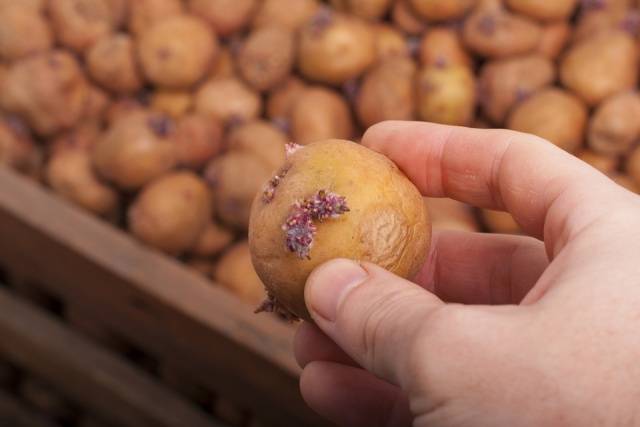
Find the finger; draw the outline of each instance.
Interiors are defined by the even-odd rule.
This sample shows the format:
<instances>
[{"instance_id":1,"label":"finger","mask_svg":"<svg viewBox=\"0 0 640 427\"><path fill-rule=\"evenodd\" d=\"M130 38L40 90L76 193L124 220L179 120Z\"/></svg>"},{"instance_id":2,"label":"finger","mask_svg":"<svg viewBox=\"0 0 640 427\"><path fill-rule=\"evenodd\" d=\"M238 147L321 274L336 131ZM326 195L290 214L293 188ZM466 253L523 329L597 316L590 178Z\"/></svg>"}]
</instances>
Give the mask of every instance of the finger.
<instances>
[{"instance_id":1,"label":"finger","mask_svg":"<svg viewBox=\"0 0 640 427\"><path fill-rule=\"evenodd\" d=\"M384 122L371 127L363 137L362 143L390 157L427 196L438 197L445 196L482 207L509 211L527 233L538 238L549 237L547 250L554 254L555 236L570 235L592 221L596 215L604 214L604 207L590 205L590 209L581 209L585 204L599 197L610 196L613 185L605 178L574 157L540 138L531 135L505 130L474 129L417 122Z\"/></svg>"},{"instance_id":2,"label":"finger","mask_svg":"<svg viewBox=\"0 0 640 427\"><path fill-rule=\"evenodd\" d=\"M353 427L408 427L412 425L412 419L407 398L398 388L375 377L371 374L361 369L328 362L313 362L306 367L302 374L300 387L303 396L308 405L316 411L338 425Z\"/></svg>"},{"instance_id":3,"label":"finger","mask_svg":"<svg viewBox=\"0 0 640 427\"><path fill-rule=\"evenodd\" d=\"M308 278L305 289L305 300L312 317L319 328L361 366L393 384L401 384L407 381L407 367L412 345L424 323L429 321L429 316L444 305L436 296L413 283L398 277L383 269L371 264L359 264L353 261L344 259L337 259L328 262L315 269Z\"/></svg>"},{"instance_id":4,"label":"finger","mask_svg":"<svg viewBox=\"0 0 640 427\"><path fill-rule=\"evenodd\" d=\"M316 361L325 361L339 363L345 365L357 367L357 363L351 358L316 326L308 322L302 322L298 328L294 340L294 354L298 363L302 368L306 367L309 363Z\"/></svg>"},{"instance_id":5,"label":"finger","mask_svg":"<svg viewBox=\"0 0 640 427\"><path fill-rule=\"evenodd\" d=\"M548 259L542 242L530 237L454 231L438 231L433 234L430 252L428 259L414 280L446 302L453 302L467 304L519 304L548 266Z\"/></svg>"}]
</instances>

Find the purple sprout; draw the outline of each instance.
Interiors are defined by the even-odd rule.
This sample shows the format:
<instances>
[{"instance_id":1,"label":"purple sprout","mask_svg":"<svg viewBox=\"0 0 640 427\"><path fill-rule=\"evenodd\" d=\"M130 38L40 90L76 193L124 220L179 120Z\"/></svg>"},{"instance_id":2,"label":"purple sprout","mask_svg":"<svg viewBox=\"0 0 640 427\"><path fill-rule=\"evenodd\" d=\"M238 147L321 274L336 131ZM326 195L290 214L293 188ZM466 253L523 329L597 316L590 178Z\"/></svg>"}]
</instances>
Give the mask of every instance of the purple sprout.
<instances>
[{"instance_id":1,"label":"purple sprout","mask_svg":"<svg viewBox=\"0 0 640 427\"><path fill-rule=\"evenodd\" d=\"M286 175L290 167L291 166L285 166L267 183L266 187L263 192L263 196L262 199L264 203L270 203L273 199L275 197L275 193L276 189L279 185L282 180Z\"/></svg>"},{"instance_id":2,"label":"purple sprout","mask_svg":"<svg viewBox=\"0 0 640 427\"><path fill-rule=\"evenodd\" d=\"M285 155L287 159L297 151L303 147L302 145L292 142L285 144Z\"/></svg>"},{"instance_id":3,"label":"purple sprout","mask_svg":"<svg viewBox=\"0 0 640 427\"><path fill-rule=\"evenodd\" d=\"M291 213L285 222L282 227L286 234L285 243L286 247L289 251L297 254L300 259L310 259L309 255L317 229L313 221L323 222L324 220L336 218L349 211L345 198L334 193L324 190L320 190L312 198L308 198L294 205Z\"/></svg>"}]
</instances>

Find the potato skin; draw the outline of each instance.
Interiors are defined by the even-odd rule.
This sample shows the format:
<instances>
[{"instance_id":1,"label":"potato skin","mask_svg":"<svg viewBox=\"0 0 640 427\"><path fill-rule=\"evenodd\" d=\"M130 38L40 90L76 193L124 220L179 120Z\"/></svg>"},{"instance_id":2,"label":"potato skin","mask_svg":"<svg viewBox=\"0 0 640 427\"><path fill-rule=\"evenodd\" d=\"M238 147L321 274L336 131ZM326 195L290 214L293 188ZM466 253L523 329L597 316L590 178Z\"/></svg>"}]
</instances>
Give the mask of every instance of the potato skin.
<instances>
[{"instance_id":1,"label":"potato skin","mask_svg":"<svg viewBox=\"0 0 640 427\"><path fill-rule=\"evenodd\" d=\"M297 30L309 20L319 9L319 4L317 0L263 0L253 19L253 26L257 28L265 26L277 26L287 28L293 31Z\"/></svg>"},{"instance_id":2,"label":"potato skin","mask_svg":"<svg viewBox=\"0 0 640 427\"><path fill-rule=\"evenodd\" d=\"M572 28L568 22L564 21L557 21L559 22L549 23L542 28L542 32L539 43L536 49L536 52L550 59L555 60L561 54L569 40L572 30Z\"/></svg>"},{"instance_id":3,"label":"potato skin","mask_svg":"<svg viewBox=\"0 0 640 427\"><path fill-rule=\"evenodd\" d=\"M246 241L237 243L226 251L215 266L214 273L214 279L216 283L229 290L245 302L255 307L259 305L264 299L264 286L253 268L249 246Z\"/></svg>"},{"instance_id":4,"label":"potato skin","mask_svg":"<svg viewBox=\"0 0 640 427\"><path fill-rule=\"evenodd\" d=\"M189 114L178 119L174 138L175 142L176 155L179 165L191 169L198 170L205 166L208 162L222 150L222 141L223 131L221 123L216 119L210 115L198 114Z\"/></svg>"},{"instance_id":5,"label":"potato skin","mask_svg":"<svg viewBox=\"0 0 640 427\"><path fill-rule=\"evenodd\" d=\"M87 70L92 78L94 80L103 87L114 92L121 94L134 93L142 88L143 82L138 66L136 54L133 41L128 35L120 33L104 37L96 42L88 51L86 57Z\"/></svg>"},{"instance_id":6,"label":"potato skin","mask_svg":"<svg viewBox=\"0 0 640 427\"><path fill-rule=\"evenodd\" d=\"M263 27L253 31L244 42L237 59L238 68L243 78L256 90L263 91L271 89L283 81L290 73L293 65L295 52L295 42L293 33L289 30L279 27Z\"/></svg>"},{"instance_id":7,"label":"potato skin","mask_svg":"<svg viewBox=\"0 0 640 427\"><path fill-rule=\"evenodd\" d=\"M56 37L61 44L71 49L81 53L93 45L97 40L113 31L115 27L115 17L112 9L107 0L55 0L48 3L48 10Z\"/></svg>"},{"instance_id":8,"label":"potato skin","mask_svg":"<svg viewBox=\"0 0 640 427\"><path fill-rule=\"evenodd\" d=\"M428 213L420 193L389 159L358 144L342 140L327 140L308 145L291 155L284 166L288 171L277 187L273 199L265 204L261 194L257 194L252 208L249 232L249 242L254 267L268 290L284 308L300 318L311 321L304 302L304 288L307 277L315 267L333 258L342 257L377 264L403 277L413 278L428 253L431 231ZM286 249L283 225L295 203L312 196L324 188L345 198L350 211L334 219L327 220L318 225L309 259L301 259Z\"/></svg>"},{"instance_id":9,"label":"potato skin","mask_svg":"<svg viewBox=\"0 0 640 427\"><path fill-rule=\"evenodd\" d=\"M426 28L426 24L422 19L418 17L409 4L409 0L396 0L392 8L391 18L395 26L400 29L405 33L411 35L417 35L422 33Z\"/></svg>"},{"instance_id":10,"label":"potato skin","mask_svg":"<svg viewBox=\"0 0 640 427\"><path fill-rule=\"evenodd\" d=\"M19 115L24 118L35 132L45 137L70 128L77 124L82 117L87 100L89 86L75 58L69 52L58 50L52 50L28 56L11 64L3 83L3 88L0 88L0 105L7 111Z\"/></svg>"},{"instance_id":11,"label":"potato skin","mask_svg":"<svg viewBox=\"0 0 640 427\"><path fill-rule=\"evenodd\" d=\"M301 29L298 52L298 69L307 79L334 85L342 84L361 75L376 59L375 33L368 24L357 18L337 13L330 13L320 12L308 23Z\"/></svg>"},{"instance_id":12,"label":"potato skin","mask_svg":"<svg viewBox=\"0 0 640 427\"><path fill-rule=\"evenodd\" d=\"M36 52L44 51L50 48L53 42L53 37L47 21L44 19L38 10L27 7L21 4L11 4L13 5L3 6L0 15L0 60L12 61Z\"/></svg>"},{"instance_id":13,"label":"potato skin","mask_svg":"<svg viewBox=\"0 0 640 427\"><path fill-rule=\"evenodd\" d=\"M624 90L633 88L638 83L638 51L635 40L625 31L613 30L596 34L574 45L565 55L560 65L560 77L563 84L577 94L591 106L596 105L611 95Z\"/></svg>"},{"instance_id":14,"label":"potato skin","mask_svg":"<svg viewBox=\"0 0 640 427\"><path fill-rule=\"evenodd\" d=\"M251 153L257 157L273 172L282 165L285 159L285 146L288 141L287 135L270 123L262 120L253 120L233 128L229 133L227 137L226 146L230 151Z\"/></svg>"},{"instance_id":15,"label":"potato skin","mask_svg":"<svg viewBox=\"0 0 640 427\"><path fill-rule=\"evenodd\" d=\"M261 188L262 184L268 179L273 171L263 160L253 153L245 151L231 151L212 160L204 171L205 178L213 190L216 215L225 225L241 230L246 230L248 226L252 201Z\"/></svg>"},{"instance_id":16,"label":"potato skin","mask_svg":"<svg viewBox=\"0 0 640 427\"><path fill-rule=\"evenodd\" d=\"M606 155L597 153L592 150L588 149L584 149L576 155L579 159L587 163L599 171L605 174L609 175L615 172L617 168L619 161L619 157L615 156Z\"/></svg>"},{"instance_id":17,"label":"potato skin","mask_svg":"<svg viewBox=\"0 0 640 427\"><path fill-rule=\"evenodd\" d=\"M588 134L588 143L590 148L599 153L606 154L622 154L628 150L640 135L640 95L635 92L624 92L609 98L599 105L591 119Z\"/></svg>"},{"instance_id":18,"label":"potato skin","mask_svg":"<svg viewBox=\"0 0 640 427\"><path fill-rule=\"evenodd\" d=\"M152 82L162 87L173 89L186 89L192 86L205 76L212 64L219 50L217 38L204 21L198 18L185 15L165 19L151 26L140 35L137 48L141 66L146 77Z\"/></svg>"},{"instance_id":19,"label":"potato skin","mask_svg":"<svg viewBox=\"0 0 640 427\"><path fill-rule=\"evenodd\" d=\"M198 176L190 172L175 172L164 176L152 182L142 190L128 211L128 222L129 228L133 235L146 244L167 253L175 255L183 253L194 245L209 222L212 214L211 194L205 182Z\"/></svg>"},{"instance_id":20,"label":"potato skin","mask_svg":"<svg viewBox=\"0 0 640 427\"><path fill-rule=\"evenodd\" d=\"M465 15L477 2L476 0L409 0L409 3L415 11L416 13L429 21L443 21L456 19Z\"/></svg>"},{"instance_id":21,"label":"potato skin","mask_svg":"<svg viewBox=\"0 0 640 427\"><path fill-rule=\"evenodd\" d=\"M514 11L528 16L535 19L543 21L553 21L567 19L570 17L576 8L578 1L576 0L555 0L551 1L529 0L506 0L506 4Z\"/></svg>"},{"instance_id":22,"label":"potato skin","mask_svg":"<svg viewBox=\"0 0 640 427\"><path fill-rule=\"evenodd\" d=\"M49 185L56 193L75 204L99 216L112 217L117 211L119 203L119 197L117 192L105 183L100 181L93 171L90 152L85 149L66 149L56 151L49 160L46 167L46 178Z\"/></svg>"},{"instance_id":23,"label":"potato skin","mask_svg":"<svg viewBox=\"0 0 640 427\"><path fill-rule=\"evenodd\" d=\"M331 0L332 6L338 10L346 12L364 19L373 20L377 20L383 17L387 12L392 4L392 0Z\"/></svg>"},{"instance_id":24,"label":"potato skin","mask_svg":"<svg viewBox=\"0 0 640 427\"><path fill-rule=\"evenodd\" d=\"M258 93L253 90L240 80L234 77L217 79L209 82L200 87L195 96L195 108L196 112L213 115L223 122L226 123L233 121L243 121L258 117L262 111L262 107L261 100Z\"/></svg>"},{"instance_id":25,"label":"potato skin","mask_svg":"<svg viewBox=\"0 0 640 427\"><path fill-rule=\"evenodd\" d=\"M411 120L415 115L415 84L416 66L410 58L393 58L379 64L366 74L357 95L355 106L358 117L363 127L368 127L376 123L386 120Z\"/></svg>"},{"instance_id":26,"label":"potato skin","mask_svg":"<svg viewBox=\"0 0 640 427\"><path fill-rule=\"evenodd\" d=\"M324 87L317 86L306 89L300 96L292 109L291 118L291 133L294 141L299 144L304 144L329 138L350 138L353 132L353 125L349 107L345 100L335 92Z\"/></svg>"},{"instance_id":27,"label":"potato skin","mask_svg":"<svg viewBox=\"0 0 640 427\"><path fill-rule=\"evenodd\" d=\"M167 116L143 111L119 117L98 141L95 145L93 151L93 160L95 168L102 177L112 182L122 189L127 190L134 190L144 185L174 168L177 162L176 150L172 139L174 132L174 124Z\"/></svg>"},{"instance_id":28,"label":"potato skin","mask_svg":"<svg viewBox=\"0 0 640 427\"><path fill-rule=\"evenodd\" d=\"M257 5L257 0L188 0L187 3L188 10L195 15L201 17L207 21L218 35L223 36L227 36L244 28L250 22Z\"/></svg>"},{"instance_id":29,"label":"potato skin","mask_svg":"<svg viewBox=\"0 0 640 427\"><path fill-rule=\"evenodd\" d=\"M376 38L377 61L383 61L389 58L402 57L409 57L411 53L410 54L409 46L403 34L396 28L386 24L378 24L373 27Z\"/></svg>"},{"instance_id":30,"label":"potato skin","mask_svg":"<svg viewBox=\"0 0 640 427\"><path fill-rule=\"evenodd\" d=\"M418 104L417 109L418 115L421 120L453 125L467 125L471 123L474 115L476 100L476 83L472 72L468 67L462 66L439 67L435 66L429 66L419 71L418 78Z\"/></svg>"},{"instance_id":31,"label":"potato skin","mask_svg":"<svg viewBox=\"0 0 640 427\"><path fill-rule=\"evenodd\" d=\"M557 88L548 88L538 92L518 105L511 114L507 123L507 127L514 130L530 133L546 139L568 152L575 152L582 143L585 133L587 118L587 108L579 98L567 91Z\"/></svg>"},{"instance_id":32,"label":"potato skin","mask_svg":"<svg viewBox=\"0 0 640 427\"><path fill-rule=\"evenodd\" d=\"M42 154L38 149L24 123L15 117L6 117L0 116L0 166L6 166L26 175L36 177L39 173L42 160Z\"/></svg>"},{"instance_id":33,"label":"potato skin","mask_svg":"<svg viewBox=\"0 0 640 427\"><path fill-rule=\"evenodd\" d=\"M640 146L637 146L631 153L628 157L626 161L625 168L628 175L635 183L640 188Z\"/></svg>"},{"instance_id":34,"label":"potato skin","mask_svg":"<svg viewBox=\"0 0 640 427\"><path fill-rule=\"evenodd\" d=\"M299 97L307 87L304 81L291 75L287 80L271 91L267 100L266 108L267 116L272 119L284 120L288 120L295 104Z\"/></svg>"},{"instance_id":35,"label":"potato skin","mask_svg":"<svg viewBox=\"0 0 640 427\"><path fill-rule=\"evenodd\" d=\"M530 52L536 48L540 41L542 34L541 26L524 16L512 14L498 7L480 7L470 15L463 25L463 40L467 47L480 56L492 58L501 58Z\"/></svg>"},{"instance_id":36,"label":"potato skin","mask_svg":"<svg viewBox=\"0 0 640 427\"><path fill-rule=\"evenodd\" d=\"M175 119L179 119L189 112L193 105L194 100L193 93L187 90L155 90L151 97L150 106L152 110L160 112L169 116Z\"/></svg>"},{"instance_id":37,"label":"potato skin","mask_svg":"<svg viewBox=\"0 0 640 427\"><path fill-rule=\"evenodd\" d=\"M134 35L138 35L161 20L179 15L183 12L183 8L181 0L136 0L134 1L128 1L129 7L128 29Z\"/></svg>"},{"instance_id":38,"label":"potato skin","mask_svg":"<svg viewBox=\"0 0 640 427\"><path fill-rule=\"evenodd\" d=\"M233 241L234 235L230 230L214 222L210 222L204 229L194 245L190 250L190 254L200 257L212 257L217 255Z\"/></svg>"},{"instance_id":39,"label":"potato skin","mask_svg":"<svg viewBox=\"0 0 640 427\"><path fill-rule=\"evenodd\" d=\"M479 80L480 96L480 102L484 114L496 125L501 125L512 107L518 102L523 100L545 86L550 85L555 79L555 68L553 63L548 59L540 55L534 54L486 62L480 72Z\"/></svg>"},{"instance_id":40,"label":"potato skin","mask_svg":"<svg viewBox=\"0 0 640 427\"><path fill-rule=\"evenodd\" d=\"M419 50L419 56L421 64L427 66L448 66L453 65L472 66L472 60L468 52L464 49L458 32L451 28L441 26L432 28L427 31L421 40Z\"/></svg>"}]
</instances>

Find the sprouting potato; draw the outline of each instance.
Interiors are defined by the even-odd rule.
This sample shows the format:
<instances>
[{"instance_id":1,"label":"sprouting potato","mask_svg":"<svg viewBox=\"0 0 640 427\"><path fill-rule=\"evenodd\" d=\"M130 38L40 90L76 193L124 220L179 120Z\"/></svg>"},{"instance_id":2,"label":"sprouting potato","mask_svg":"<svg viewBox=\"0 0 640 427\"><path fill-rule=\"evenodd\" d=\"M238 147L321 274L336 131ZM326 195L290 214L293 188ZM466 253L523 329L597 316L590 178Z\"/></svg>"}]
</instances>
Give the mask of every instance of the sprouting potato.
<instances>
[{"instance_id":1,"label":"sprouting potato","mask_svg":"<svg viewBox=\"0 0 640 427\"><path fill-rule=\"evenodd\" d=\"M459 33L454 29L446 27L433 27L426 32L421 41L419 51L419 57L422 65L433 66L448 66L453 65L472 66L472 60L469 54L464 48L461 41Z\"/></svg>"},{"instance_id":2,"label":"sprouting potato","mask_svg":"<svg viewBox=\"0 0 640 427\"><path fill-rule=\"evenodd\" d=\"M195 99L195 111L200 113L211 114L223 122L226 123L234 121L243 121L258 117L262 111L262 103L259 94L253 90L240 80L234 77L212 80L205 84L196 92Z\"/></svg>"},{"instance_id":3,"label":"sprouting potato","mask_svg":"<svg viewBox=\"0 0 640 427\"><path fill-rule=\"evenodd\" d=\"M225 252L216 265L214 271L214 279L216 283L229 290L236 295L242 300L254 308L264 299L264 286L254 270L251 260L251 256L248 243L243 241L235 244Z\"/></svg>"},{"instance_id":4,"label":"sprouting potato","mask_svg":"<svg viewBox=\"0 0 640 427\"><path fill-rule=\"evenodd\" d=\"M120 33L107 36L97 41L88 51L86 57L87 70L92 78L94 80L103 87L114 92L124 94L136 92L142 88L143 82L138 66L133 40L126 34Z\"/></svg>"},{"instance_id":5,"label":"sprouting potato","mask_svg":"<svg viewBox=\"0 0 640 427\"><path fill-rule=\"evenodd\" d=\"M291 125L291 134L295 143L304 144L330 138L350 138L354 128L349 107L345 100L334 91L320 86L305 89L295 103L292 110L290 119Z\"/></svg>"},{"instance_id":6,"label":"sprouting potato","mask_svg":"<svg viewBox=\"0 0 640 427\"><path fill-rule=\"evenodd\" d=\"M417 93L418 97L417 112L421 120L453 125L469 125L473 119L476 101L476 83L472 71L466 66L428 66L422 68L418 74L418 83Z\"/></svg>"},{"instance_id":7,"label":"sprouting potato","mask_svg":"<svg viewBox=\"0 0 640 427\"><path fill-rule=\"evenodd\" d=\"M243 78L255 89L261 91L272 89L284 80L290 73L294 62L295 48L294 34L290 30L279 27L270 27L266 26L257 29L250 33L245 41L239 53L237 61L239 71Z\"/></svg>"}]
</instances>

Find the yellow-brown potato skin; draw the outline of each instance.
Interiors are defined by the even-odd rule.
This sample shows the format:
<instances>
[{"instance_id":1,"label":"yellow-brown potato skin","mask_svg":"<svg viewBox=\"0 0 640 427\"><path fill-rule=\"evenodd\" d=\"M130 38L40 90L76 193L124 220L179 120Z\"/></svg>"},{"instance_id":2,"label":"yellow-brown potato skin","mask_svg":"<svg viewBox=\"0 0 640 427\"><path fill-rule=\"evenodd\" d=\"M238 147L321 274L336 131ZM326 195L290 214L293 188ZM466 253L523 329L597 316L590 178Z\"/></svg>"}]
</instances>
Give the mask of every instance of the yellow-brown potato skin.
<instances>
[{"instance_id":1,"label":"yellow-brown potato skin","mask_svg":"<svg viewBox=\"0 0 640 427\"><path fill-rule=\"evenodd\" d=\"M209 82L200 87L195 96L195 108L196 112L206 114L211 114L220 120L226 123L230 121L237 120L243 121L258 117L262 111L262 106L261 99L258 93L250 88L242 81L233 77L217 79Z\"/></svg>"},{"instance_id":2,"label":"yellow-brown potato skin","mask_svg":"<svg viewBox=\"0 0 640 427\"><path fill-rule=\"evenodd\" d=\"M353 131L353 126L350 109L345 99L333 91L324 87L316 86L307 89L300 95L291 112L291 132L293 139L296 143L303 144L330 138L350 138Z\"/></svg>"},{"instance_id":3,"label":"yellow-brown potato skin","mask_svg":"<svg viewBox=\"0 0 640 427\"><path fill-rule=\"evenodd\" d=\"M420 61L422 65L446 66L455 65L472 66L472 60L468 52L464 49L458 32L448 27L434 27L427 32L423 37L420 44L419 53Z\"/></svg>"},{"instance_id":4,"label":"yellow-brown potato skin","mask_svg":"<svg viewBox=\"0 0 640 427\"><path fill-rule=\"evenodd\" d=\"M425 203L415 186L385 157L353 142L341 140L328 140L308 145L294 153L285 164L288 172L276 189L274 197L268 204L263 201L261 193L257 195L252 208L249 232L249 243L256 272L278 303L300 318L310 320L304 301L304 288L307 277L315 267L333 258L341 257L375 263L403 277L412 278L424 261L430 244L430 223ZM309 259L300 259L297 254L288 251L285 246L285 235L282 227L295 203L313 196L322 189L344 196L350 211L318 224Z\"/></svg>"},{"instance_id":5,"label":"yellow-brown potato skin","mask_svg":"<svg viewBox=\"0 0 640 427\"><path fill-rule=\"evenodd\" d=\"M403 35L398 29L386 24L379 24L373 27L376 38L376 49L378 61L382 61L388 58L399 57L409 57L410 53L408 44Z\"/></svg>"},{"instance_id":6,"label":"yellow-brown potato skin","mask_svg":"<svg viewBox=\"0 0 640 427\"><path fill-rule=\"evenodd\" d=\"M291 30L297 30L317 12L319 5L318 0L263 0L254 17L253 22L253 27L272 26L278 26L287 28Z\"/></svg>"},{"instance_id":7,"label":"yellow-brown potato skin","mask_svg":"<svg viewBox=\"0 0 640 427\"><path fill-rule=\"evenodd\" d=\"M190 253L199 257L211 257L215 256L219 253L233 241L234 235L230 230L214 222L210 222L205 228L200 235L194 246L190 249Z\"/></svg>"},{"instance_id":8,"label":"yellow-brown potato skin","mask_svg":"<svg viewBox=\"0 0 640 427\"><path fill-rule=\"evenodd\" d=\"M115 17L112 9L107 0L53 0L49 4L48 11L56 37L61 44L78 52L83 52L94 44L97 40L111 32L115 26Z\"/></svg>"},{"instance_id":9,"label":"yellow-brown potato skin","mask_svg":"<svg viewBox=\"0 0 640 427\"><path fill-rule=\"evenodd\" d=\"M290 74L294 59L295 51L295 41L293 31L280 27L271 26L255 29L247 38L239 53L237 60L238 69L243 78L256 90L263 91L273 88L285 79Z\"/></svg>"},{"instance_id":10,"label":"yellow-brown potato skin","mask_svg":"<svg viewBox=\"0 0 640 427\"><path fill-rule=\"evenodd\" d=\"M222 149L222 142L223 130L219 121L209 115L197 114L190 114L182 117L178 120L174 140L175 140L176 156L180 165L187 168L198 170L205 166L208 161L219 153Z\"/></svg>"},{"instance_id":11,"label":"yellow-brown potato skin","mask_svg":"<svg viewBox=\"0 0 640 427\"><path fill-rule=\"evenodd\" d=\"M128 0L129 6L128 29L133 35L138 35L148 28L152 26L156 23L167 18L179 15L183 12L183 6L181 0L136 0L132 1Z\"/></svg>"},{"instance_id":12,"label":"yellow-brown potato skin","mask_svg":"<svg viewBox=\"0 0 640 427\"><path fill-rule=\"evenodd\" d=\"M625 165L626 171L629 177L635 181L636 185L640 186L640 146L635 148L628 157Z\"/></svg>"},{"instance_id":13,"label":"yellow-brown potato skin","mask_svg":"<svg viewBox=\"0 0 640 427\"><path fill-rule=\"evenodd\" d=\"M0 116L0 166L7 166L21 173L32 176L36 176L39 171L42 159L42 156L24 124L20 121L13 118L9 119Z\"/></svg>"},{"instance_id":14,"label":"yellow-brown potato skin","mask_svg":"<svg viewBox=\"0 0 640 427\"><path fill-rule=\"evenodd\" d=\"M550 1L540 0L506 0L506 4L514 11L528 16L535 19L543 21L554 21L569 18L576 8L578 1L576 0L554 0Z\"/></svg>"},{"instance_id":15,"label":"yellow-brown potato skin","mask_svg":"<svg viewBox=\"0 0 640 427\"><path fill-rule=\"evenodd\" d=\"M587 108L579 98L567 91L557 88L548 88L538 92L528 99L519 104L512 112L507 123L508 128L519 131L533 134L546 139L563 149L571 153L576 151L582 143L585 132L587 120Z\"/></svg>"},{"instance_id":16,"label":"yellow-brown potato skin","mask_svg":"<svg viewBox=\"0 0 640 427\"><path fill-rule=\"evenodd\" d=\"M175 255L183 253L194 245L210 221L212 208L211 194L205 182L198 176L190 172L176 172L166 175L152 182L142 190L128 211L128 220L129 228L134 235L143 242L164 252Z\"/></svg>"},{"instance_id":17,"label":"yellow-brown potato skin","mask_svg":"<svg viewBox=\"0 0 640 427\"><path fill-rule=\"evenodd\" d=\"M137 48L138 54L143 72L150 81L162 87L177 89L187 89L202 79L209 70L218 51L218 42L215 35L202 19L190 16L184 15L165 19L151 26L140 35Z\"/></svg>"},{"instance_id":18,"label":"yellow-brown potato skin","mask_svg":"<svg viewBox=\"0 0 640 427\"><path fill-rule=\"evenodd\" d=\"M214 274L214 280L223 287L229 290L254 308L259 305L264 298L264 286L253 268L248 244L246 241L242 241L229 248L222 256L215 267Z\"/></svg>"},{"instance_id":19,"label":"yellow-brown potato skin","mask_svg":"<svg viewBox=\"0 0 640 427\"><path fill-rule=\"evenodd\" d=\"M85 59L88 71L91 77L104 88L122 94L132 93L141 89L143 84L143 81L139 71L136 54L133 41L130 36L121 33L107 36L97 41L88 51Z\"/></svg>"},{"instance_id":20,"label":"yellow-brown potato skin","mask_svg":"<svg viewBox=\"0 0 640 427\"><path fill-rule=\"evenodd\" d=\"M588 144L590 148L599 153L612 155L624 153L630 149L640 135L640 95L636 92L623 92L607 99L598 106L590 121L588 136Z\"/></svg>"},{"instance_id":21,"label":"yellow-brown potato skin","mask_svg":"<svg viewBox=\"0 0 640 427\"><path fill-rule=\"evenodd\" d=\"M285 159L285 146L289 141L286 134L268 122L261 120L252 120L237 127L230 131L227 137L226 146L230 151L245 152L250 153L260 158L267 167L271 170L275 170L281 166Z\"/></svg>"},{"instance_id":22,"label":"yellow-brown potato skin","mask_svg":"<svg viewBox=\"0 0 640 427\"><path fill-rule=\"evenodd\" d=\"M46 50L50 48L53 42L53 38L48 23L38 11L20 4L14 4L3 7L0 13L0 59L11 61L33 53Z\"/></svg>"},{"instance_id":23,"label":"yellow-brown potato skin","mask_svg":"<svg viewBox=\"0 0 640 427\"><path fill-rule=\"evenodd\" d=\"M596 105L608 97L618 92L634 87L638 81L638 71L639 63L637 43L629 33L618 30L613 30L600 33L587 38L573 46L565 55L560 66L560 78L563 84L579 96L591 106Z\"/></svg>"},{"instance_id":24,"label":"yellow-brown potato skin","mask_svg":"<svg viewBox=\"0 0 640 427\"><path fill-rule=\"evenodd\" d=\"M418 74L418 99L417 112L420 119L437 123L453 125L467 125L472 121L475 109L476 99L476 83L472 72L467 66L457 66L443 67L429 66L423 68Z\"/></svg>"},{"instance_id":25,"label":"yellow-brown potato skin","mask_svg":"<svg viewBox=\"0 0 640 427\"><path fill-rule=\"evenodd\" d=\"M331 0L332 6L339 10L347 12L351 14L365 19L374 20L379 19L385 15L389 9L392 3L392 0Z\"/></svg>"},{"instance_id":26,"label":"yellow-brown potato skin","mask_svg":"<svg viewBox=\"0 0 640 427\"><path fill-rule=\"evenodd\" d=\"M466 13L478 2L475 0L410 0L409 2L417 14L418 14L430 21L439 21L450 20L462 17Z\"/></svg>"},{"instance_id":27,"label":"yellow-brown potato skin","mask_svg":"<svg viewBox=\"0 0 640 427\"><path fill-rule=\"evenodd\" d=\"M227 36L245 27L250 21L258 3L258 0L188 0L186 3L189 11L195 15L205 19L212 27L217 34L223 36Z\"/></svg>"}]
</instances>

